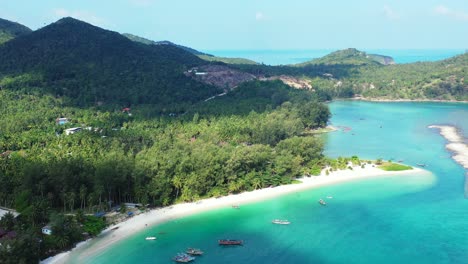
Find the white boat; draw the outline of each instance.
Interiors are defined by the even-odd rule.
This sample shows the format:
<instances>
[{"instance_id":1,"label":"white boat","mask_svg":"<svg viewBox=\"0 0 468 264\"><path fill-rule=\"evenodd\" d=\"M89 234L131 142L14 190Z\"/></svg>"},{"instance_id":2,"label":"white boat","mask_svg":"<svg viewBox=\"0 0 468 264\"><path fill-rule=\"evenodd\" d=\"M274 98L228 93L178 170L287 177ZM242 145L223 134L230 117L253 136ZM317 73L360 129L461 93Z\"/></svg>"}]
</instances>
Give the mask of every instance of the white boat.
<instances>
[{"instance_id":1,"label":"white boat","mask_svg":"<svg viewBox=\"0 0 468 264\"><path fill-rule=\"evenodd\" d=\"M148 237L146 237L145 240L156 240L156 237L152 236Z\"/></svg>"},{"instance_id":2,"label":"white boat","mask_svg":"<svg viewBox=\"0 0 468 264\"><path fill-rule=\"evenodd\" d=\"M291 222L287 220L284 220L276 219L271 222L274 224L289 225Z\"/></svg>"}]
</instances>

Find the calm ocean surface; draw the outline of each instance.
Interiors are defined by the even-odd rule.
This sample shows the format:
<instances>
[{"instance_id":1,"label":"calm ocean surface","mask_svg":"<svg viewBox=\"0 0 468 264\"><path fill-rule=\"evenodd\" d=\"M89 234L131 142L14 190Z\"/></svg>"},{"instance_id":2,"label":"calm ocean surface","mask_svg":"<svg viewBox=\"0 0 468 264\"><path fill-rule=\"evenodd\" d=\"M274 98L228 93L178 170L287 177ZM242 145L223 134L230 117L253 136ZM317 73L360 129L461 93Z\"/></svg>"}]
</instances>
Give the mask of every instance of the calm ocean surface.
<instances>
[{"instance_id":1,"label":"calm ocean surface","mask_svg":"<svg viewBox=\"0 0 468 264\"><path fill-rule=\"evenodd\" d=\"M375 178L300 192L254 204L242 205L240 210L226 208L176 220L141 232L90 258L84 259L74 254L74 263L171 263L172 256L188 247L198 247L205 251L205 255L196 259L195 263L375 263L383 264L390 263L468 263L468 200L464 198L463 187L465 170L453 161L445 148L445 141L436 131L426 128L431 124L448 124L458 126L468 139L468 104L448 103L382 103L338 101L330 104L333 125L351 127L350 132L338 131L324 135L326 142L326 154L333 157L356 155L362 158L377 158L401 160L408 164L425 163L433 175L419 175ZM223 238L236 238L245 240L245 246L224 248L217 245L217 240ZM293 223L287 226L273 225L271 219L285 218ZM329 195L333 196L326 207L321 207L316 200ZM145 241L144 237L164 231L156 241Z\"/></svg>"},{"instance_id":2,"label":"calm ocean surface","mask_svg":"<svg viewBox=\"0 0 468 264\"><path fill-rule=\"evenodd\" d=\"M272 65L281 65L301 63L312 59L322 57L337 50L320 49L322 50L206 50L202 51L216 56L238 58L246 58L261 63ZM385 55L393 57L396 63L410 63L420 61L435 61L445 59L456 55L463 54L466 50L410 50L370 49L368 50L362 50L368 53L375 54Z\"/></svg>"}]
</instances>

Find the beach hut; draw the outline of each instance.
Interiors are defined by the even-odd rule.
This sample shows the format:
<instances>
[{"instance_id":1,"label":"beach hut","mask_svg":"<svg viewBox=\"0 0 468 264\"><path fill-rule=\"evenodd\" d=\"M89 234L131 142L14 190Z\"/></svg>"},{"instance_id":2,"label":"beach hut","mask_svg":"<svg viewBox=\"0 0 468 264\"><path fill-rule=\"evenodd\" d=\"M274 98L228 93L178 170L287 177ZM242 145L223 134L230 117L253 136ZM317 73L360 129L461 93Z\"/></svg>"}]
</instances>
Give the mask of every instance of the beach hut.
<instances>
[{"instance_id":1,"label":"beach hut","mask_svg":"<svg viewBox=\"0 0 468 264\"><path fill-rule=\"evenodd\" d=\"M56 124L61 125L65 124L69 122L68 118L57 118L56 120Z\"/></svg>"}]
</instances>

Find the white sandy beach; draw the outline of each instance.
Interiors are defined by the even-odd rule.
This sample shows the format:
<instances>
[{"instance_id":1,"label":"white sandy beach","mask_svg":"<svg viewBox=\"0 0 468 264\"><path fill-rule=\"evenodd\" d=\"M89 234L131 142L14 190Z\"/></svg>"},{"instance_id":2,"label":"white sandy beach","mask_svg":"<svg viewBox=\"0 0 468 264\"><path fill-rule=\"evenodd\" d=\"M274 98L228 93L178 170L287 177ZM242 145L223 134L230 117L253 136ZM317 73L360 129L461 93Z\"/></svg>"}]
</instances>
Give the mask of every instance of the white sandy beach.
<instances>
[{"instance_id":1,"label":"white sandy beach","mask_svg":"<svg viewBox=\"0 0 468 264\"><path fill-rule=\"evenodd\" d=\"M449 126L442 126L432 125L428 128L435 128L440 130L440 134L448 141L446 148L454 153L452 157L455 161L462 165L466 169L468 169L468 145L464 142L464 138L460 135L455 127Z\"/></svg>"},{"instance_id":2,"label":"white sandy beach","mask_svg":"<svg viewBox=\"0 0 468 264\"><path fill-rule=\"evenodd\" d=\"M86 256L90 256L109 247L116 242L126 238L148 227L163 223L177 218L224 207L230 207L233 205L240 205L268 199L286 194L327 185L378 176L388 176L405 175L426 173L430 172L417 168L411 170L394 172L386 171L376 168L368 164L365 168L356 167L352 170L335 171L326 176L324 172L319 176L315 176L299 179L302 183L280 186L272 188L267 188L219 198L212 198L203 200L193 203L185 203L154 210L140 214L114 226L111 226L101 233L98 237L93 239L93 244L92 248L81 249L87 242L80 243L73 251L81 251L79 255ZM60 263L66 263L71 252L66 252L42 261L43 264ZM112 230L115 227L119 228Z\"/></svg>"}]
</instances>

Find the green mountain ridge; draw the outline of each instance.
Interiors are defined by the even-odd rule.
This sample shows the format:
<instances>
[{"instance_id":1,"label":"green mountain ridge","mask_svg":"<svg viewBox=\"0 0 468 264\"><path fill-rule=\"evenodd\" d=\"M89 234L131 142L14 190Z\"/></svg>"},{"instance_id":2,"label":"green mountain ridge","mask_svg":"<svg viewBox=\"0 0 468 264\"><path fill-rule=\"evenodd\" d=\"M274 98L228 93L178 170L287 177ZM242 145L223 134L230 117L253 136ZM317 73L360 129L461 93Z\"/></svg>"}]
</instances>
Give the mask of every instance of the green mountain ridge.
<instances>
[{"instance_id":1,"label":"green mountain ridge","mask_svg":"<svg viewBox=\"0 0 468 264\"><path fill-rule=\"evenodd\" d=\"M0 47L0 71L1 85L7 88L16 89L35 88L59 97L66 97L71 103L84 106L88 105L116 103L125 105L138 104L157 104L164 108L178 103L189 104L202 100L219 92L217 88L199 83L185 76L183 72L187 69L205 63L201 59L187 51L171 45L161 45L149 46L131 41L118 33L102 29L72 18L65 18L22 37L11 40Z\"/></svg>"},{"instance_id":2,"label":"green mountain ridge","mask_svg":"<svg viewBox=\"0 0 468 264\"><path fill-rule=\"evenodd\" d=\"M177 47L191 53L195 55L213 56L214 55L207 54L186 46L176 44L170 41L164 40L166 41L155 41L151 40L138 36L128 33L123 33L122 35L133 41L148 45L168 45Z\"/></svg>"},{"instance_id":3,"label":"green mountain ridge","mask_svg":"<svg viewBox=\"0 0 468 264\"><path fill-rule=\"evenodd\" d=\"M25 26L18 23L3 19L0 18L0 44L1 44L17 37L23 35L27 34L32 32L33 31L29 28Z\"/></svg>"},{"instance_id":4,"label":"green mountain ridge","mask_svg":"<svg viewBox=\"0 0 468 264\"><path fill-rule=\"evenodd\" d=\"M208 62L220 62L228 64L259 64L252 60L247 59L243 58L234 58L220 57L209 54L204 53L189 47L184 46L176 44L170 41L155 41L151 40L128 33L124 33L123 35L133 41L141 43L148 45L170 45L178 47L187 51L191 53Z\"/></svg>"}]
</instances>

